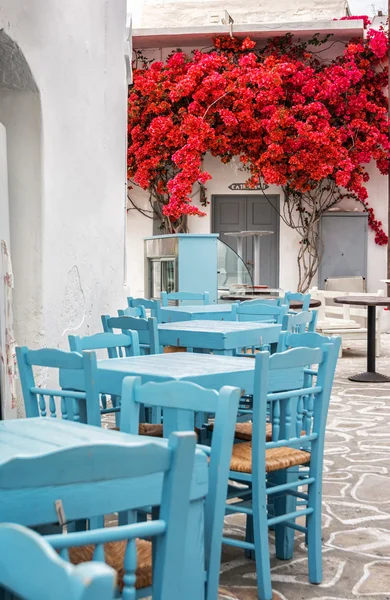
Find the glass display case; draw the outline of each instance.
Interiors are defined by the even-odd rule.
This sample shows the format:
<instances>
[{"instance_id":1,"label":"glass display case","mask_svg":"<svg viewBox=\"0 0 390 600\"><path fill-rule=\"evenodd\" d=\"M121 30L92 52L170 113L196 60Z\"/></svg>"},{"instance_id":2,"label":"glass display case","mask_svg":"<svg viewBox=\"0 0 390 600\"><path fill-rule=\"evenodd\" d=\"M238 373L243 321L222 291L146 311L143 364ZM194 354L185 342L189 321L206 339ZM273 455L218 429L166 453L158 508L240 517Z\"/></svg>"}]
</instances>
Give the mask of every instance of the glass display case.
<instances>
[{"instance_id":1,"label":"glass display case","mask_svg":"<svg viewBox=\"0 0 390 600\"><path fill-rule=\"evenodd\" d=\"M217 249L218 247L218 296L228 293L237 293L241 290L253 288L253 283L251 275L246 264L232 248L220 240L218 240Z\"/></svg>"}]
</instances>

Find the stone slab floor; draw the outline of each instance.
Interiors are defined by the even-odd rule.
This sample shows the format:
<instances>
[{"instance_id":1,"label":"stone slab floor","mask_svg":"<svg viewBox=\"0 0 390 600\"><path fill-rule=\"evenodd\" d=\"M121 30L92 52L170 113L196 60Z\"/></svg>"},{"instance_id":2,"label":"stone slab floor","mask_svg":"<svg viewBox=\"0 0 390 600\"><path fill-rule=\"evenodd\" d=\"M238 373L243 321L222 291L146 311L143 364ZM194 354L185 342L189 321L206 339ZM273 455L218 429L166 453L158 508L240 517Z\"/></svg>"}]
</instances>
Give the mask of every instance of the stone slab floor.
<instances>
[{"instance_id":1,"label":"stone slab floor","mask_svg":"<svg viewBox=\"0 0 390 600\"><path fill-rule=\"evenodd\" d=\"M350 382L347 376L365 371L365 343L355 341L339 361L328 419L325 454L323 500L323 558L324 574L323 583L318 586L310 585L307 576L307 555L302 534L295 532L295 553L292 561L282 561L272 558L272 580L275 600L385 600L390 598L390 384L363 384ZM255 562L245 558L241 549L225 546L223 551L220 600L257 600ZM377 371L390 376L390 335L383 335L383 355L377 361ZM244 521L239 515L226 518L226 533L244 537ZM270 535L271 555L273 549Z\"/></svg>"}]
</instances>

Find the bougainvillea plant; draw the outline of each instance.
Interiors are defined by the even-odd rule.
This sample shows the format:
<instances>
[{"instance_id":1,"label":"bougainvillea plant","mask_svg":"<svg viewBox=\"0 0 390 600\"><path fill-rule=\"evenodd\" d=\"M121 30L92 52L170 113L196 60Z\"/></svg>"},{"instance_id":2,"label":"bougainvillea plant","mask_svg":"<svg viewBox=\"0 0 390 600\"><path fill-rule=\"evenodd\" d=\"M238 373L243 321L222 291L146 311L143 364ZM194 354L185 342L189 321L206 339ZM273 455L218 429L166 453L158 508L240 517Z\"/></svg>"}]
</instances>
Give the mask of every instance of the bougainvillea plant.
<instances>
[{"instance_id":1,"label":"bougainvillea plant","mask_svg":"<svg viewBox=\"0 0 390 600\"><path fill-rule=\"evenodd\" d=\"M307 42L296 40L290 35L270 40L260 49L252 39L241 40L221 37L214 40L214 47L208 50L196 50L189 56L181 51L173 52L165 63L157 62L135 69L133 85L129 91L128 117L128 179L149 192L153 210L159 215L166 231L186 231L186 215L205 215L192 201L197 185L201 185L202 201L207 202L203 187L212 176L201 168L203 157L208 153L226 163L237 157L248 176L247 187L255 187L262 183L280 186L285 194L281 216L301 236L298 259L300 291L307 290L319 266L322 245L318 235L318 227L321 214L347 197L359 201L369 213L369 225L374 230L376 244L386 244L388 239L368 202L366 185L369 177L366 167L373 160L381 174L388 174L390 150L386 96L388 39L384 31L368 29L365 38L354 39L342 45L342 53L333 59L326 58L329 36L321 39L318 34Z\"/></svg>"}]
</instances>

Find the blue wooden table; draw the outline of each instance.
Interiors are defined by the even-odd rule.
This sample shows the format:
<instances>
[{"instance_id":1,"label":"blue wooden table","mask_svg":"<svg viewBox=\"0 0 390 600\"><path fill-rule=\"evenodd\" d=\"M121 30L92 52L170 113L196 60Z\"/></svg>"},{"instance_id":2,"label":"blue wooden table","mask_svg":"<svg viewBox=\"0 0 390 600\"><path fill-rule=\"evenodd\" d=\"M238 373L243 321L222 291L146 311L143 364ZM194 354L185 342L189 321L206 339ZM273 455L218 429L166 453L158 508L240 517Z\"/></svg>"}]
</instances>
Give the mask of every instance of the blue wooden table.
<instances>
[{"instance_id":1,"label":"blue wooden table","mask_svg":"<svg viewBox=\"0 0 390 600\"><path fill-rule=\"evenodd\" d=\"M165 354L148 355L115 359L103 359L97 361L98 371L98 388L100 393L121 395L123 379L127 376L140 376L143 383L152 381L159 382L174 380L192 381L204 387L218 390L225 385L239 387L250 395L253 390L255 360L248 358L242 358L204 354L184 353ZM84 391L84 373L68 370L60 373L60 384L62 388Z\"/></svg>"},{"instance_id":2,"label":"blue wooden table","mask_svg":"<svg viewBox=\"0 0 390 600\"><path fill-rule=\"evenodd\" d=\"M195 320L177 322L158 325L159 333L159 341L162 346L176 346L190 348L202 348L226 355L232 355L235 349L247 346L259 346L278 343L281 325L253 322L221 321Z\"/></svg>"},{"instance_id":3,"label":"blue wooden table","mask_svg":"<svg viewBox=\"0 0 390 600\"><path fill-rule=\"evenodd\" d=\"M85 480L69 485L56 486L58 473L46 473L47 486L34 488L34 457L43 457L59 450L82 445L113 443L132 445L147 442L166 445L167 441L115 432L60 419L39 418L0 421L0 522L12 522L28 526L33 526L54 523L58 521L54 503L61 498L66 514L66 518L70 521L75 517L71 510L67 510L67 498L70 494L77 498L77 510L79 515L83 505L87 507L92 495L98 494L102 486L109 486L110 482L92 481L95 473L91 472L91 481ZM195 464L191 489L191 499L184 580L186 581L185 597L194 600L204 600L204 539L203 534L204 512L204 500L208 490L208 464L206 455L198 450L195 457ZM161 474L143 477L139 484L133 478L128 495L128 510L142 506L143 491L147 486L148 494L155 492L156 505L160 504L162 484L162 478ZM17 464L9 462L19 456L31 458L31 472L23 488L12 489L12 470L18 468ZM126 480L116 480L115 485L126 486Z\"/></svg>"},{"instance_id":4,"label":"blue wooden table","mask_svg":"<svg viewBox=\"0 0 390 600\"><path fill-rule=\"evenodd\" d=\"M161 307L160 312L161 319L163 323L167 323L192 320L219 320L234 321L236 320L236 316L233 310L234 303L228 303L224 304L197 305L195 306L187 305Z\"/></svg>"}]
</instances>

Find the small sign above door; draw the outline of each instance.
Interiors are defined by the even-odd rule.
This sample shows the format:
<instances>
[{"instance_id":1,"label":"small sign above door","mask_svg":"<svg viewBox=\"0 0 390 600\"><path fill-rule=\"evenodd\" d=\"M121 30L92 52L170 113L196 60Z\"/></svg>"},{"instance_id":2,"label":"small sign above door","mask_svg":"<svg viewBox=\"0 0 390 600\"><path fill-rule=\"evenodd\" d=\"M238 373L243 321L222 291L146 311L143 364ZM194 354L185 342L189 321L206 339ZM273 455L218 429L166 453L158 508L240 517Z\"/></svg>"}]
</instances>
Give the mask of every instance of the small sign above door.
<instances>
[{"instance_id":1,"label":"small sign above door","mask_svg":"<svg viewBox=\"0 0 390 600\"><path fill-rule=\"evenodd\" d=\"M228 188L234 191L249 191L264 190L268 188L269 186L265 184L258 184L254 187L249 187L244 183L233 183L228 186Z\"/></svg>"}]
</instances>

